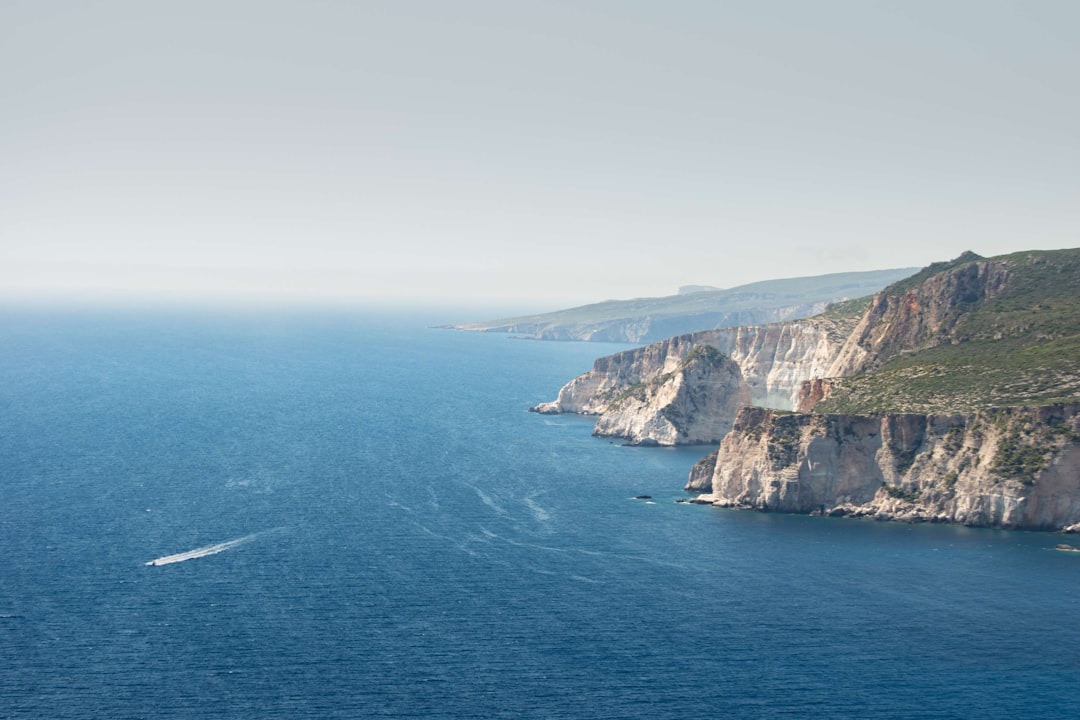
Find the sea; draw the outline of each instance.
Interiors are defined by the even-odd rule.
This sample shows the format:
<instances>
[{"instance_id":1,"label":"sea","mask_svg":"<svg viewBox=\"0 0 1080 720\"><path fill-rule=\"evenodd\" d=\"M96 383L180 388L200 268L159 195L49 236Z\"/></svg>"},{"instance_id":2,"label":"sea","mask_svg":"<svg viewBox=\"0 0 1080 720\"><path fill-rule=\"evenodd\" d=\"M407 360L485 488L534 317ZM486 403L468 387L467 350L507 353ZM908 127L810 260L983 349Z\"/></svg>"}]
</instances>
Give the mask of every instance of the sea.
<instances>
[{"instance_id":1,"label":"sea","mask_svg":"<svg viewBox=\"0 0 1080 720\"><path fill-rule=\"evenodd\" d=\"M679 503L690 466L711 448L640 448L592 437L588 418L527 413L617 345L540 342L430 328L453 315L269 309L236 311L8 307L0 311L0 718L651 718L1075 718L1080 701L1080 554L1055 551L1060 535L746 512Z\"/></svg>"}]
</instances>

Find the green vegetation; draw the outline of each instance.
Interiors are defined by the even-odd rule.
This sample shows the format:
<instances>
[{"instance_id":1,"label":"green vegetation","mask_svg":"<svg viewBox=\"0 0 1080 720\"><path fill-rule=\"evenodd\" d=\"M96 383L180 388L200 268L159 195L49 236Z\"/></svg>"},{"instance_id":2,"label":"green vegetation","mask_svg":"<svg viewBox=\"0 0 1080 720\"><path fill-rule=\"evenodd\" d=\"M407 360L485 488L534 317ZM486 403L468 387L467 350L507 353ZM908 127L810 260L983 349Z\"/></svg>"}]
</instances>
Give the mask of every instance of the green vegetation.
<instances>
[{"instance_id":1,"label":"green vegetation","mask_svg":"<svg viewBox=\"0 0 1080 720\"><path fill-rule=\"evenodd\" d=\"M825 330L833 342L839 345L843 343L855 328L871 302L873 296L866 296L830 304L824 312L812 318L811 322Z\"/></svg>"},{"instance_id":2,"label":"green vegetation","mask_svg":"<svg viewBox=\"0 0 1080 720\"><path fill-rule=\"evenodd\" d=\"M620 410L627 400L634 399L644 403L647 399L650 388L662 382L661 378L657 378L649 383L639 383L624 388L616 395L609 400L608 404L608 408L613 411Z\"/></svg>"},{"instance_id":3,"label":"green vegetation","mask_svg":"<svg viewBox=\"0 0 1080 720\"><path fill-rule=\"evenodd\" d=\"M978 310L965 316L955 329L958 340L995 340L1007 337L1025 338L1030 342L1058 339L1080 334L1080 249L1055 251L1031 251L1002 256L993 260L1008 263L1014 274L1007 291L986 300Z\"/></svg>"},{"instance_id":4,"label":"green vegetation","mask_svg":"<svg viewBox=\"0 0 1080 720\"><path fill-rule=\"evenodd\" d=\"M953 260L937 262L930 265L917 272L888 286L883 292L895 295L900 295L909 290L917 287L931 277L945 271L959 267L970 262L977 261L984 258L971 251L966 251Z\"/></svg>"},{"instance_id":5,"label":"green vegetation","mask_svg":"<svg viewBox=\"0 0 1080 720\"><path fill-rule=\"evenodd\" d=\"M990 471L1003 478L1015 478L1026 484L1033 484L1037 476L1048 466L1050 458L1062 443L1080 440L1074 429L1059 418L1050 418L1043 422L1034 422L1029 416L1011 414L1006 410L997 411L994 425L1002 434L990 466Z\"/></svg>"},{"instance_id":6,"label":"green vegetation","mask_svg":"<svg viewBox=\"0 0 1080 720\"><path fill-rule=\"evenodd\" d=\"M952 426L947 432L945 436L944 445L945 450L954 454L960 451L962 447L964 431L961 426Z\"/></svg>"},{"instance_id":7,"label":"green vegetation","mask_svg":"<svg viewBox=\"0 0 1080 720\"><path fill-rule=\"evenodd\" d=\"M1000 444L994 457L991 472L1002 477L1012 477L1020 479L1024 484L1033 484L1035 476L1047 466L1047 452L1053 448L1024 444L1019 437L1011 436Z\"/></svg>"},{"instance_id":8,"label":"green vegetation","mask_svg":"<svg viewBox=\"0 0 1080 720\"><path fill-rule=\"evenodd\" d=\"M841 321L846 320L853 320L858 321L867 308L871 299L869 295L844 301L829 304L824 312L814 317L825 319Z\"/></svg>"},{"instance_id":9,"label":"green vegetation","mask_svg":"<svg viewBox=\"0 0 1080 720\"><path fill-rule=\"evenodd\" d=\"M903 500L906 502L912 503L919 499L921 495L921 489L905 490L898 486L884 485L884 490L890 497Z\"/></svg>"},{"instance_id":10,"label":"green vegetation","mask_svg":"<svg viewBox=\"0 0 1080 720\"><path fill-rule=\"evenodd\" d=\"M912 466L919 451L918 447L904 449L894 448L893 455L895 459L895 465L896 471L900 474L906 473Z\"/></svg>"},{"instance_id":11,"label":"green vegetation","mask_svg":"<svg viewBox=\"0 0 1080 720\"><path fill-rule=\"evenodd\" d=\"M991 406L1042 405L1080 400L1080 334L1071 337L1024 346L1023 338L942 346L894 359L874 373L833 380L833 395L815 407L815 412L837 412L860 413L891 411L896 412L953 413L967 412Z\"/></svg>"},{"instance_id":12,"label":"green vegetation","mask_svg":"<svg viewBox=\"0 0 1080 720\"><path fill-rule=\"evenodd\" d=\"M967 412L991 406L1040 405L1080 400L1080 250L1022 252L990 259L1010 266L1008 287L963 313L938 346L896 356L872 373L834 380L833 394L815 408L815 412L925 412L944 413ZM907 291L909 280L889 287L886 292ZM933 266L913 277L930 278ZM964 265L959 260L943 264L947 269Z\"/></svg>"},{"instance_id":13,"label":"green vegetation","mask_svg":"<svg viewBox=\"0 0 1080 720\"><path fill-rule=\"evenodd\" d=\"M715 347L707 345L695 345L680 362L680 367L684 368L697 359L702 358L712 362L718 362L724 357L723 353Z\"/></svg>"},{"instance_id":14,"label":"green vegetation","mask_svg":"<svg viewBox=\"0 0 1080 720\"><path fill-rule=\"evenodd\" d=\"M769 437L768 451L773 470L778 470L792 464L797 454L802 434L802 425L801 418L795 414L787 415L774 415L771 421L771 431Z\"/></svg>"}]
</instances>

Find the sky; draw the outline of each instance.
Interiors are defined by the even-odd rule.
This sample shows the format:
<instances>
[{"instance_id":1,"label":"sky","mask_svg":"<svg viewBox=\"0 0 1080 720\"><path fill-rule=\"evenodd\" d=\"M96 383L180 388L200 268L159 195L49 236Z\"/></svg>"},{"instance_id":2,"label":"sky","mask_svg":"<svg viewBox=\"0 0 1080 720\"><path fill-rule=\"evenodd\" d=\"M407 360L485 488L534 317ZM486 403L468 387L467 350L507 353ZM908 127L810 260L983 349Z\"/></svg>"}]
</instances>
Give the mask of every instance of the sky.
<instances>
[{"instance_id":1,"label":"sky","mask_svg":"<svg viewBox=\"0 0 1080 720\"><path fill-rule=\"evenodd\" d=\"M922 265L973 250L983 255L1080 246L1080 3L1073 1L773 1L350 1L6 1L0 4L0 298L208 299L215 301L490 306L494 309L549 310L606 299L667 295L686 283L728 287L764 279Z\"/></svg>"}]
</instances>

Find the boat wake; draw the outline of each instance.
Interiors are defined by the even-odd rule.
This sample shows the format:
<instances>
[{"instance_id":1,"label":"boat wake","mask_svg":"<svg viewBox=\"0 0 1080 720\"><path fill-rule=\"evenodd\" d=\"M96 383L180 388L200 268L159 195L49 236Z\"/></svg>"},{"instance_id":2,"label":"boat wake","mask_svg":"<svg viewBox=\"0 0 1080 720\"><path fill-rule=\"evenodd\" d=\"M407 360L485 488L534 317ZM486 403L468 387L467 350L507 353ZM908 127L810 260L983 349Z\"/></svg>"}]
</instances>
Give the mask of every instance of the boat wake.
<instances>
[{"instance_id":1,"label":"boat wake","mask_svg":"<svg viewBox=\"0 0 1080 720\"><path fill-rule=\"evenodd\" d=\"M524 502L532 512L536 520L543 522L550 520L551 517L548 511L533 500L531 496L524 498Z\"/></svg>"},{"instance_id":2,"label":"boat wake","mask_svg":"<svg viewBox=\"0 0 1080 720\"><path fill-rule=\"evenodd\" d=\"M247 543L258 537L262 533L255 533L235 539L198 548L184 552L165 556L146 562L146 566L161 566L186 561L192 559L204 557L220 553Z\"/></svg>"}]
</instances>

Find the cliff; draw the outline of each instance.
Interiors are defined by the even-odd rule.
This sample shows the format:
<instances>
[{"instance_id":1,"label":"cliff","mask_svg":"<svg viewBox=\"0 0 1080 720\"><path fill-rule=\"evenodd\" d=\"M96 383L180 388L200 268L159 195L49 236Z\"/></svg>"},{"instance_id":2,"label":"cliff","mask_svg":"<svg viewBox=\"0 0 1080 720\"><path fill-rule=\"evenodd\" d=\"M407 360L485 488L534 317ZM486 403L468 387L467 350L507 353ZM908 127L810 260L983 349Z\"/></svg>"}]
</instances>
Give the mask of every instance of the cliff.
<instances>
[{"instance_id":1,"label":"cliff","mask_svg":"<svg viewBox=\"0 0 1080 720\"><path fill-rule=\"evenodd\" d=\"M727 417L728 429L735 411L719 414L704 410L739 403L792 408L804 381L822 375L830 367L855 317L836 316L804 321L713 330L674 337L664 341L597 359L592 371L570 381L560 391L555 401L534 406L533 412L599 415L596 430L597 435L621 437L637 443L650 438L659 444L691 444L717 441L725 433L716 431L716 423ZM643 432L643 428L656 428L663 425L661 398L674 397L677 383L694 382L693 377L679 371L684 359L704 347L727 358L737 371L711 375L696 389L682 388L680 397L696 397L697 403L679 405L680 432ZM640 395L646 387L651 394L649 401L625 402L626 397Z\"/></svg>"},{"instance_id":2,"label":"cliff","mask_svg":"<svg viewBox=\"0 0 1080 720\"><path fill-rule=\"evenodd\" d=\"M611 400L596 423L594 434L598 436L623 438L634 444L678 445L716 443L729 431L737 411L750 402L750 395L738 366L714 348L699 345L679 362L675 370L630 387Z\"/></svg>"},{"instance_id":3,"label":"cliff","mask_svg":"<svg viewBox=\"0 0 1080 720\"><path fill-rule=\"evenodd\" d=\"M1049 251L1027 251L983 260L970 252L951 262L933 265L908 280L896 284L877 294L822 378L799 392L798 410L832 413L910 412L935 414L968 413L991 406L1046 405L1071 402L1080 397L1080 281L1080 249Z\"/></svg>"},{"instance_id":4,"label":"cliff","mask_svg":"<svg viewBox=\"0 0 1080 720\"><path fill-rule=\"evenodd\" d=\"M959 342L965 339L957 330L963 318L1008 288L1012 273L1009 263L1004 261L983 260L973 253L965 253L946 268L931 275L911 288L905 280L876 294L862 317L845 342L825 377L844 377L876 369L896 356L938 346L942 344Z\"/></svg>"},{"instance_id":5,"label":"cliff","mask_svg":"<svg viewBox=\"0 0 1080 720\"><path fill-rule=\"evenodd\" d=\"M597 360L593 370L565 385L556 401L535 407L535 411L599 414L596 433L661 444L704 442L717 434L732 405L747 397L754 406L740 409L719 449L694 467L686 488L719 505L785 512L806 512L1039 529L1080 528L1080 292L1080 249L1024 252L986 259L972 253L931 266L866 300L845 302L807 320L698 332ZM682 372L683 362L706 347L736 368L709 372Z\"/></svg>"},{"instance_id":6,"label":"cliff","mask_svg":"<svg viewBox=\"0 0 1080 720\"><path fill-rule=\"evenodd\" d=\"M743 407L719 449L696 464L686 490L702 492L699 501L724 506L782 512L861 516L908 521L958 522L971 525L1048 530L1058 530L1080 521L1080 404L1062 404L1043 407L992 408L965 415L895 414L858 415L786 414L763 408Z\"/></svg>"}]
</instances>

